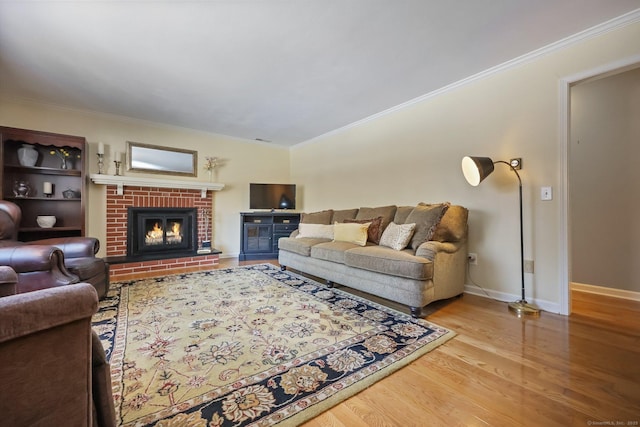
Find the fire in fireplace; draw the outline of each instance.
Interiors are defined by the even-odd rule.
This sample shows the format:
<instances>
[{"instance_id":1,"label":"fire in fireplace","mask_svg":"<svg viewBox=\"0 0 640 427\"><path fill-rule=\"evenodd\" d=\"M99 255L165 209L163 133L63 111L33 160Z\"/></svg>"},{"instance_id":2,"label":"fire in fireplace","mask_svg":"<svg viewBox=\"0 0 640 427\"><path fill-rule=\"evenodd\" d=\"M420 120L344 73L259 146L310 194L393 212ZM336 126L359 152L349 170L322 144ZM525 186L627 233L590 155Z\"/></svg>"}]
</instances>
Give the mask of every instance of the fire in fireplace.
<instances>
[{"instance_id":1,"label":"fire in fireplace","mask_svg":"<svg viewBox=\"0 0 640 427\"><path fill-rule=\"evenodd\" d=\"M173 256L195 254L197 247L197 212L195 208L150 208L128 207L127 257L143 257L149 259L164 254Z\"/></svg>"}]
</instances>

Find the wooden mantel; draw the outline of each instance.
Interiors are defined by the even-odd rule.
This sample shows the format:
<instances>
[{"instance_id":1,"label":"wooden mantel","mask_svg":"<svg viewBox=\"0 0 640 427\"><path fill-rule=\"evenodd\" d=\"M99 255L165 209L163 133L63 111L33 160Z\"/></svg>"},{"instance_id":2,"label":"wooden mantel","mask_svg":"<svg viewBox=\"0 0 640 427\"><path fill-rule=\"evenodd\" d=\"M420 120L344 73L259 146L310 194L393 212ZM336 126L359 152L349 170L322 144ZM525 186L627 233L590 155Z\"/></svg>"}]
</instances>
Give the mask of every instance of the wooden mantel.
<instances>
[{"instance_id":1,"label":"wooden mantel","mask_svg":"<svg viewBox=\"0 0 640 427\"><path fill-rule=\"evenodd\" d=\"M117 187L117 195L124 195L124 186L153 187L179 189L195 189L201 191L201 197L205 199L207 190L215 191L219 191L224 188L224 184L199 181L189 181L166 178L137 177L131 176L119 175L91 174L90 178L93 183L101 185L113 185Z\"/></svg>"}]
</instances>

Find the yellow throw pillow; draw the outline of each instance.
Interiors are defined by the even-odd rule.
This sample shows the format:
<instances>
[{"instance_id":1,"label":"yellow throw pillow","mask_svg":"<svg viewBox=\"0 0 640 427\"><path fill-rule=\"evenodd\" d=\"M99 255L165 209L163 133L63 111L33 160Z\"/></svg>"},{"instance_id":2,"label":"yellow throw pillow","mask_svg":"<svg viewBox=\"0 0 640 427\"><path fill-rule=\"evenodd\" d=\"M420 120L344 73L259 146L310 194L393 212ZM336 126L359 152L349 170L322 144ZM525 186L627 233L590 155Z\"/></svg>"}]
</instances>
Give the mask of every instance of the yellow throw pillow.
<instances>
[{"instance_id":1,"label":"yellow throw pillow","mask_svg":"<svg viewBox=\"0 0 640 427\"><path fill-rule=\"evenodd\" d=\"M308 223L299 223L298 230L299 234L295 238L302 238L306 237L313 238L318 238L333 239L333 225L316 224Z\"/></svg>"},{"instance_id":2,"label":"yellow throw pillow","mask_svg":"<svg viewBox=\"0 0 640 427\"><path fill-rule=\"evenodd\" d=\"M334 241L342 241L352 243L361 246L365 246L367 241L368 233L368 228L371 223L366 223L362 224L358 223L342 223L334 222Z\"/></svg>"}]
</instances>

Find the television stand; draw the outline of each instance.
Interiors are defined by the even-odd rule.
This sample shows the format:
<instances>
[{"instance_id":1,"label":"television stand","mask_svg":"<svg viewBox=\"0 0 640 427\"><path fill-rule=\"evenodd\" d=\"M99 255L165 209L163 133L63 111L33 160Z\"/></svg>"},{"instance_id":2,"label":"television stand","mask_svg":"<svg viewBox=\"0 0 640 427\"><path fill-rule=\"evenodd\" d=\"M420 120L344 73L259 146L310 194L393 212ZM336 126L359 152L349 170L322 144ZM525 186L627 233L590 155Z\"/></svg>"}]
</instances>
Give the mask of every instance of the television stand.
<instances>
[{"instance_id":1,"label":"television stand","mask_svg":"<svg viewBox=\"0 0 640 427\"><path fill-rule=\"evenodd\" d=\"M281 237L288 237L292 231L296 230L300 221L300 214L281 211L273 211L269 212L246 212L240 213L241 221L240 251L239 256L239 261L266 259L278 258L278 239Z\"/></svg>"}]
</instances>

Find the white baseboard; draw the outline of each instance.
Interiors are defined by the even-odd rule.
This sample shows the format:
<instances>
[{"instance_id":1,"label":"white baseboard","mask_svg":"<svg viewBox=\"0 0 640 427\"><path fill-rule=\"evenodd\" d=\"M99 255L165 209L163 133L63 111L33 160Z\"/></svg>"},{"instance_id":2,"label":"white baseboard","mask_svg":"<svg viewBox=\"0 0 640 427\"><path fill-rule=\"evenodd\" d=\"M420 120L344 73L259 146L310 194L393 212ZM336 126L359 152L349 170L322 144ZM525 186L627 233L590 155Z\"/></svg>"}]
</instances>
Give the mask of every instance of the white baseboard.
<instances>
[{"instance_id":1,"label":"white baseboard","mask_svg":"<svg viewBox=\"0 0 640 427\"><path fill-rule=\"evenodd\" d=\"M625 299L640 302L640 292L626 290L585 284L573 282L571 282L570 287L572 291L576 291L583 292L605 296Z\"/></svg>"},{"instance_id":2,"label":"white baseboard","mask_svg":"<svg viewBox=\"0 0 640 427\"><path fill-rule=\"evenodd\" d=\"M500 292L487 289L483 290L476 286L467 284L465 287L465 293L471 294L504 302L510 302L520 300L521 295L518 295ZM527 297L527 301L541 309L541 310L553 313L561 313L560 307L559 303L538 299Z\"/></svg>"}]
</instances>

